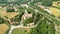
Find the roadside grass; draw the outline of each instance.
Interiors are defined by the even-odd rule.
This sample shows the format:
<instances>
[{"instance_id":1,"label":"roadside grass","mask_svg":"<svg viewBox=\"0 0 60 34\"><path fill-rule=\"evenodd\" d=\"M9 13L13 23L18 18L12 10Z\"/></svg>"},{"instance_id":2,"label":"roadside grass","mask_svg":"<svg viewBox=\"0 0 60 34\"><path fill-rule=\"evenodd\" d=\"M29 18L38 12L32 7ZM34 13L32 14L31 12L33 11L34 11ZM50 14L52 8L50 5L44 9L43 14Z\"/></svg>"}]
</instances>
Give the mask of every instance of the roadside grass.
<instances>
[{"instance_id":1,"label":"roadside grass","mask_svg":"<svg viewBox=\"0 0 60 34\"><path fill-rule=\"evenodd\" d=\"M17 28L13 30L12 33L13 34L29 34L29 31L32 29L26 28Z\"/></svg>"},{"instance_id":2,"label":"roadside grass","mask_svg":"<svg viewBox=\"0 0 60 34\"><path fill-rule=\"evenodd\" d=\"M56 34L60 34L60 32L56 32Z\"/></svg>"},{"instance_id":3,"label":"roadside grass","mask_svg":"<svg viewBox=\"0 0 60 34\"><path fill-rule=\"evenodd\" d=\"M5 32L10 28L5 24L0 24L0 34L5 34Z\"/></svg>"},{"instance_id":4,"label":"roadside grass","mask_svg":"<svg viewBox=\"0 0 60 34\"><path fill-rule=\"evenodd\" d=\"M54 33L59 34L60 34L60 27L58 30L58 27L56 32Z\"/></svg>"},{"instance_id":5,"label":"roadside grass","mask_svg":"<svg viewBox=\"0 0 60 34\"><path fill-rule=\"evenodd\" d=\"M54 33L59 34L60 34L60 26L58 26L56 32Z\"/></svg>"}]
</instances>

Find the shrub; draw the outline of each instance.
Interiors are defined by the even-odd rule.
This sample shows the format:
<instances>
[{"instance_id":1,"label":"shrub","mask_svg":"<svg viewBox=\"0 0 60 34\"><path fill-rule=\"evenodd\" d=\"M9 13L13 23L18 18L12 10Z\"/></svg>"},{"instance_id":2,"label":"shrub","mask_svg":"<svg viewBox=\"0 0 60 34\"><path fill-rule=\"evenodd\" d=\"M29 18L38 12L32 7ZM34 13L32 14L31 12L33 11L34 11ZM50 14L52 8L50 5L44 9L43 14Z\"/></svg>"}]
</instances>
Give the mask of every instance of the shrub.
<instances>
[{"instance_id":1,"label":"shrub","mask_svg":"<svg viewBox=\"0 0 60 34\"><path fill-rule=\"evenodd\" d=\"M12 7L7 7L7 12L15 12L14 8Z\"/></svg>"}]
</instances>

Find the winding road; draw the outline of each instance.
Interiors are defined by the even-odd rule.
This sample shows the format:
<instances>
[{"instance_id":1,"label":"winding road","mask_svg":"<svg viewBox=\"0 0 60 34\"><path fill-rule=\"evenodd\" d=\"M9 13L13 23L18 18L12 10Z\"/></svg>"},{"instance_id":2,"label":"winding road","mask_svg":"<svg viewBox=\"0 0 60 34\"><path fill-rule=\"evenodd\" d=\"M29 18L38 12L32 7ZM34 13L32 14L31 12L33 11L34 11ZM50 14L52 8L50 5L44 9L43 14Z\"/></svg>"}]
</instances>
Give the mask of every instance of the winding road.
<instances>
[{"instance_id":1,"label":"winding road","mask_svg":"<svg viewBox=\"0 0 60 34\"><path fill-rule=\"evenodd\" d=\"M39 23L35 25L30 27L28 26L23 26L22 22L20 23L22 24L17 26L11 25L11 27L8 34L11 34L13 30L13 29L18 28L32 28L36 27ZM36 12L39 12L40 13L38 10L34 9L31 7L30 7L26 4L24 5L26 5L30 8ZM47 9L43 9L49 12L50 14L51 12L51 11ZM39 21L38 20L38 22L39 22Z\"/></svg>"}]
</instances>

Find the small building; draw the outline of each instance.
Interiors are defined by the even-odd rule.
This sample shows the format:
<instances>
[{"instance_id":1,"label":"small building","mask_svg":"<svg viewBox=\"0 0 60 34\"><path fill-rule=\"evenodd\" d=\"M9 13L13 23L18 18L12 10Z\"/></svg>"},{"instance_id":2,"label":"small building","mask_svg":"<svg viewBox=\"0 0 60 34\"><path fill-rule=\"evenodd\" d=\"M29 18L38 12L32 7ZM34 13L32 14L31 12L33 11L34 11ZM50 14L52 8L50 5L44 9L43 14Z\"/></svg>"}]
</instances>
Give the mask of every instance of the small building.
<instances>
[{"instance_id":1,"label":"small building","mask_svg":"<svg viewBox=\"0 0 60 34\"><path fill-rule=\"evenodd\" d=\"M27 26L34 26L34 22L30 22L32 23L27 24Z\"/></svg>"},{"instance_id":2,"label":"small building","mask_svg":"<svg viewBox=\"0 0 60 34\"><path fill-rule=\"evenodd\" d=\"M24 4L20 6L28 8L28 5L26 4Z\"/></svg>"}]
</instances>

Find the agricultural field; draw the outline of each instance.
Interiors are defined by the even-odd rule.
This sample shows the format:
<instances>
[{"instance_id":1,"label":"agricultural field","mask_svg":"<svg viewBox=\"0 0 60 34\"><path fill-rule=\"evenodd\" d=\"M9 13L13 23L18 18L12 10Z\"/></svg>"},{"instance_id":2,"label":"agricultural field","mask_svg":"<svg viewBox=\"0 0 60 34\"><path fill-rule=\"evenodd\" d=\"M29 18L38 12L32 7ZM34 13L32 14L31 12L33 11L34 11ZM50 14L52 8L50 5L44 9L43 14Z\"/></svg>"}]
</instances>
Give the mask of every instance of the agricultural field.
<instances>
[{"instance_id":1,"label":"agricultural field","mask_svg":"<svg viewBox=\"0 0 60 34\"><path fill-rule=\"evenodd\" d=\"M9 20L11 18L12 18L20 13L12 12L6 12L6 10L0 10L0 16L2 17L7 16Z\"/></svg>"},{"instance_id":2,"label":"agricultural field","mask_svg":"<svg viewBox=\"0 0 60 34\"><path fill-rule=\"evenodd\" d=\"M60 17L60 10L56 8L52 7L49 8L54 15L58 17L59 15Z\"/></svg>"},{"instance_id":3,"label":"agricultural field","mask_svg":"<svg viewBox=\"0 0 60 34\"><path fill-rule=\"evenodd\" d=\"M5 34L5 33L9 28L10 27L5 24L0 24L0 34Z\"/></svg>"},{"instance_id":4,"label":"agricultural field","mask_svg":"<svg viewBox=\"0 0 60 34\"><path fill-rule=\"evenodd\" d=\"M52 2L52 6L54 6L49 8L55 16L58 16L56 17L60 16L60 8L59 10L60 6L58 5L58 1L56 2Z\"/></svg>"}]
</instances>

